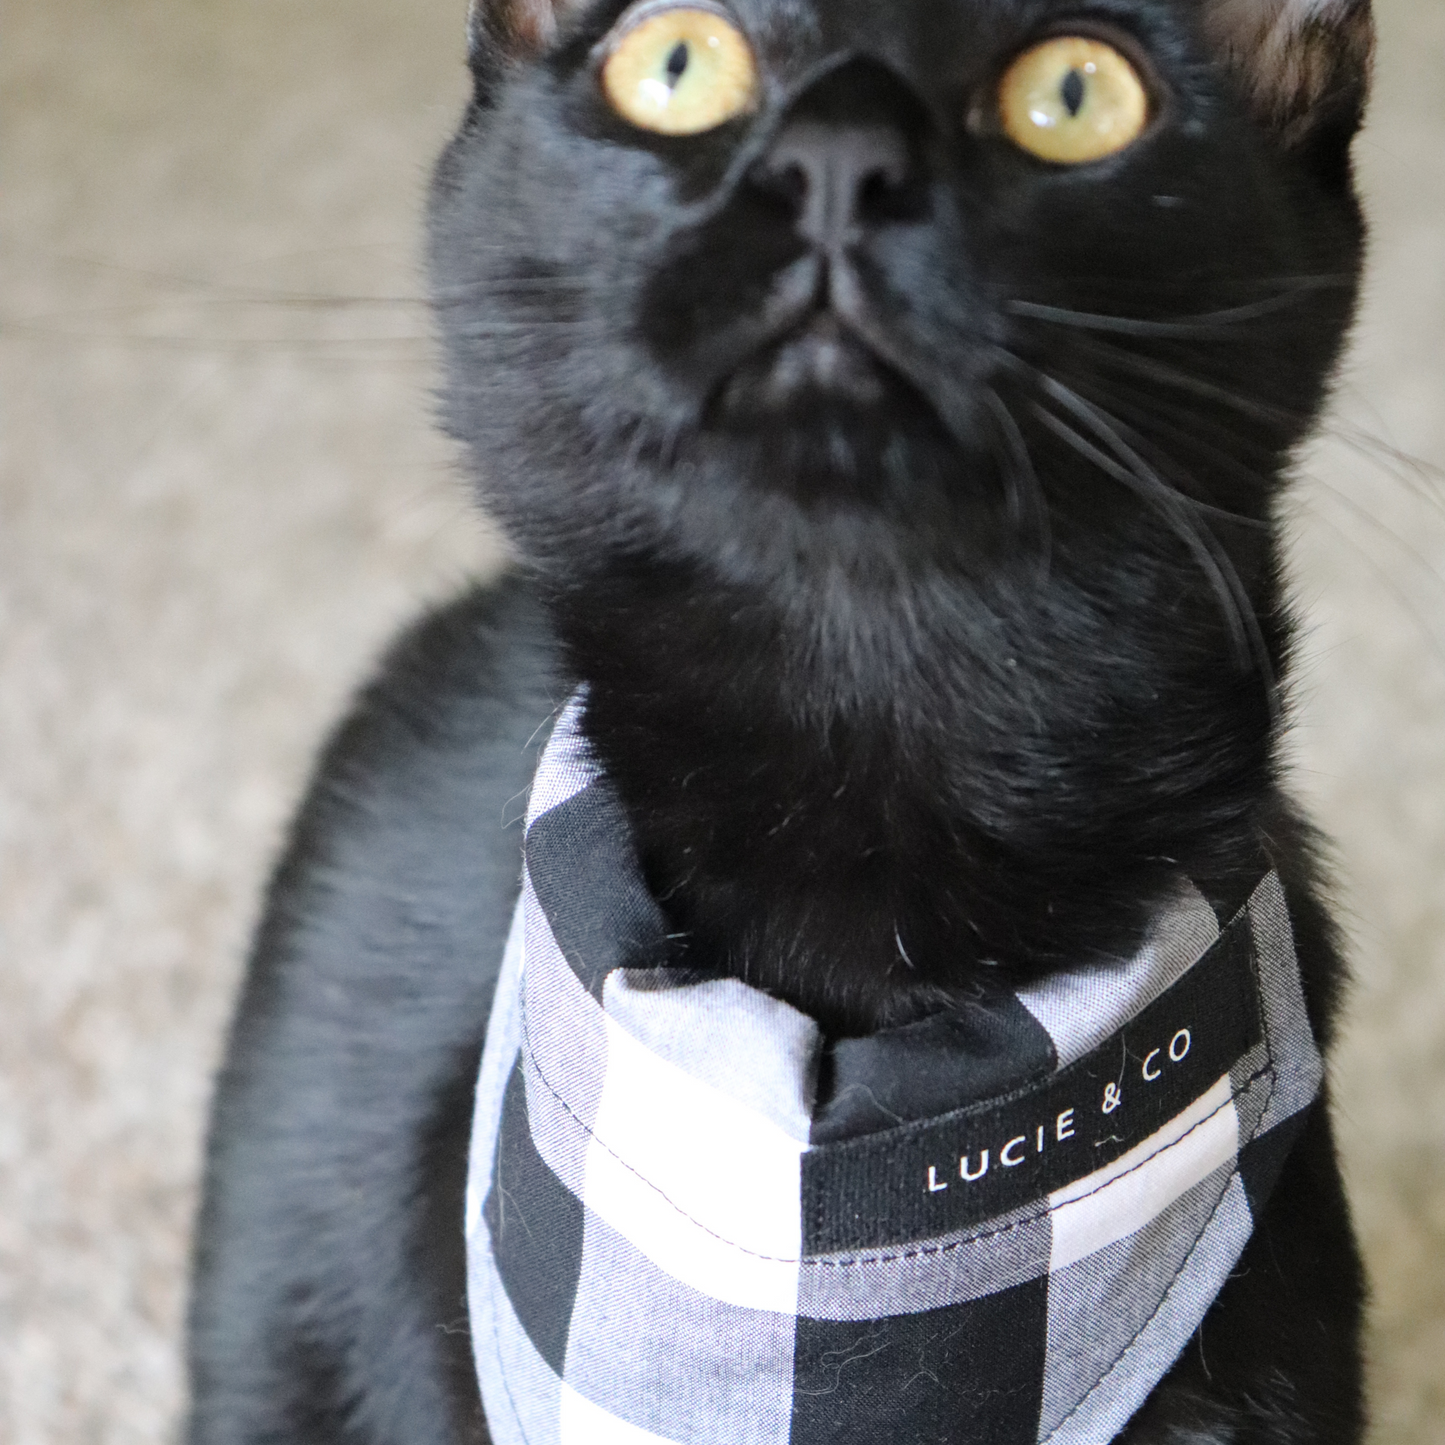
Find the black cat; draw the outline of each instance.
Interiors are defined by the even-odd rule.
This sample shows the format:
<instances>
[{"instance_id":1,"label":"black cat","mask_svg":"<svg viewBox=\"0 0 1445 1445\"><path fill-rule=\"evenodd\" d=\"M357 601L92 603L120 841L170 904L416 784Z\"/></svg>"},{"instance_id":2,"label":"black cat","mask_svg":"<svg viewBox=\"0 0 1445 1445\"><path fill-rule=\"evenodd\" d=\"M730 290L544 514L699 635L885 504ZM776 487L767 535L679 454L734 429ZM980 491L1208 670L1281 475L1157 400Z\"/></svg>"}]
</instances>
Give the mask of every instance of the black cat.
<instances>
[{"instance_id":1,"label":"black cat","mask_svg":"<svg viewBox=\"0 0 1445 1445\"><path fill-rule=\"evenodd\" d=\"M273 885L215 1103L191 1320L194 1443L486 1441L467 1328L462 1199L477 1062L520 868L518 822L544 724L579 683L588 685L585 729L616 790L682 960L742 977L848 1037L920 1017L967 993L983 973L1016 981L1130 953L1180 873L1223 901L1254 884L1263 852L1285 883L1315 1033L1327 1045L1343 973L1306 828L1280 792L1276 758L1292 624L1281 591L1276 505L1289 453L1315 418L1353 312L1363 241L1348 157L1365 98L1372 35L1367 0L736 0L728 4L478 0L470 22L475 98L436 172L431 213L433 285L447 359L447 418L523 559L521 571L423 621L399 644L328 748ZM1239 1265L1194 1340L1122 1437L1137 1442L1357 1441L1362 1431L1359 1266L1321 1100Z\"/></svg>"}]
</instances>

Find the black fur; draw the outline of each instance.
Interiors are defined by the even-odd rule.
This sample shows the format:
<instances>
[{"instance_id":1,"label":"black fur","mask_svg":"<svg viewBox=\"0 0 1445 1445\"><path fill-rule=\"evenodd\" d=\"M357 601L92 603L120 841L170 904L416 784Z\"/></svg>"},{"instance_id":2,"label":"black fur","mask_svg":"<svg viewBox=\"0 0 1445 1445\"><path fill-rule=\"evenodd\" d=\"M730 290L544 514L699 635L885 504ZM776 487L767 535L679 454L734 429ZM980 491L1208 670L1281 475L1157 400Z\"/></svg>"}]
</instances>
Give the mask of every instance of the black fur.
<instances>
[{"instance_id":1,"label":"black fur","mask_svg":"<svg viewBox=\"0 0 1445 1445\"><path fill-rule=\"evenodd\" d=\"M330 746L275 880L217 1094L192 1311L193 1439L209 1441L483 1440L467 1331L461 1207L471 1106L483 1030L520 867L518 820L535 760L535 735L555 696L549 645L535 606L516 583L459 602L403 639Z\"/></svg>"},{"instance_id":2,"label":"black fur","mask_svg":"<svg viewBox=\"0 0 1445 1445\"><path fill-rule=\"evenodd\" d=\"M470 1089L518 870L517 828L539 726L579 679L590 685L587 731L623 796L647 874L685 954L792 999L838 1036L902 1020L974 986L983 968L1018 977L1128 952L1178 872L1226 899L1255 879L1263 849L1285 879L1315 1028L1328 1042L1342 973L1306 830L1279 792L1275 754L1292 625L1281 597L1275 506L1289 452L1317 412L1353 309L1362 240L1346 150L1359 108L1292 143L1257 123L1203 36L1195 0L1112 0L1080 10L1045 0L738 0L769 82L759 114L686 141L630 131L600 100L590 55L621 6L570 12L538 56L478 50L476 99L438 170L432 206L433 275L448 364L448 422L474 455L484 497L516 538L528 576L464 599L404 640L329 749L275 883L217 1099L193 1304L194 1445L266 1441L447 1442L485 1438L466 1338L460 1213ZM1322 1103L1240 1265L1191 1347L1125 1435L1131 1442L1355 1442L1361 1431L1358 1265ZM989 87L1019 47L1066 21L1111 35L1146 67L1157 104L1152 132L1118 157L1069 171L1030 160L988 124ZM800 117L840 134L863 122L889 131L907 158L906 173L859 191L855 234L804 239L795 184L768 157ZM843 380L797 387L779 382L778 353L846 334Z\"/></svg>"}]
</instances>

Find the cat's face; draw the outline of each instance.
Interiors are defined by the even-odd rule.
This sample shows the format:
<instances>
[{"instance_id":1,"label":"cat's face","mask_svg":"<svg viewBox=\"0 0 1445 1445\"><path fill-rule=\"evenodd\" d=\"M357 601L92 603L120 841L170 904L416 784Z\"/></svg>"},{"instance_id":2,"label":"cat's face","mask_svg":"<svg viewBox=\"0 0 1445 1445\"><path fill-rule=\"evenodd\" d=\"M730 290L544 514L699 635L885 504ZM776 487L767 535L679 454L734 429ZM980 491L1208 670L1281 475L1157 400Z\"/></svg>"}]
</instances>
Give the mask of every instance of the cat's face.
<instances>
[{"instance_id":1,"label":"cat's face","mask_svg":"<svg viewBox=\"0 0 1445 1445\"><path fill-rule=\"evenodd\" d=\"M1344 156L1364 86L1342 28L1351 6L1320 0L707 0L684 7L605 0L556 12L541 0L496 0L473 15L479 100L439 169L433 208L433 275L449 361L448 418L475 453L486 496L529 554L569 570L645 558L784 599L821 587L889 585L925 574L1026 586L1041 562L1079 574L1173 544L1205 575L1220 545L1249 584L1251 535L1193 502L1264 520L1281 457L1315 410L1353 305L1360 236ZM1276 75L1221 60L1248 36L1278 51Z\"/></svg>"}]
</instances>

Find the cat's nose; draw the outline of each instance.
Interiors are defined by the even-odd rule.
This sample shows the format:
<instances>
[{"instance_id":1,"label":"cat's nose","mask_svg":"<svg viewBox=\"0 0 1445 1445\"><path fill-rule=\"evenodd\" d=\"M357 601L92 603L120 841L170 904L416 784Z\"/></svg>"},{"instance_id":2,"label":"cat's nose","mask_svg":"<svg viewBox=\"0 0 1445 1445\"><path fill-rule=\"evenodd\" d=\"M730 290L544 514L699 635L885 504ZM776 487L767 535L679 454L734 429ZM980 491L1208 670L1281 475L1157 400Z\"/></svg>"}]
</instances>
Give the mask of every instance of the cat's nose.
<instances>
[{"instance_id":1,"label":"cat's nose","mask_svg":"<svg viewBox=\"0 0 1445 1445\"><path fill-rule=\"evenodd\" d=\"M883 122L852 124L803 117L786 124L754 175L755 183L790 202L795 209L795 226L802 236L827 253L837 253L855 234L859 227L887 213L893 198L904 188L909 178L911 154L908 141L901 129Z\"/></svg>"},{"instance_id":2,"label":"cat's nose","mask_svg":"<svg viewBox=\"0 0 1445 1445\"><path fill-rule=\"evenodd\" d=\"M920 218L927 208L925 161L931 129L926 106L899 75L875 60L856 56L819 78L795 99L777 136L750 176L753 186L784 207L789 224L814 247L834 257L871 226Z\"/></svg>"}]
</instances>

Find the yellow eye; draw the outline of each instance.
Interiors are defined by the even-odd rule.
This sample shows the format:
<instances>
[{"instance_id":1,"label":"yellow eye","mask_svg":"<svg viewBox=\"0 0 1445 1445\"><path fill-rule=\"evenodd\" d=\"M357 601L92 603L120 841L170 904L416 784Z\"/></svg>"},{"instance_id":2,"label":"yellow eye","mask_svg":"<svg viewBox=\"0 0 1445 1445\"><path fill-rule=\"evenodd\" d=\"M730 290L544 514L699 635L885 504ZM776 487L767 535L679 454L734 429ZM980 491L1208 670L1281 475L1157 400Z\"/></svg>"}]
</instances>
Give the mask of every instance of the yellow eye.
<instances>
[{"instance_id":1,"label":"yellow eye","mask_svg":"<svg viewBox=\"0 0 1445 1445\"><path fill-rule=\"evenodd\" d=\"M1076 164L1097 160L1124 149L1142 133L1150 116L1147 90L1133 66L1119 51L1096 39L1071 36L1048 40L1024 52L1008 69L999 86L998 104L1003 130L1016 145L1036 156L1052 162Z\"/></svg>"},{"instance_id":2,"label":"yellow eye","mask_svg":"<svg viewBox=\"0 0 1445 1445\"><path fill-rule=\"evenodd\" d=\"M737 27L715 10L694 6L648 7L623 20L601 69L601 87L611 107L633 126L667 135L690 135L709 130L753 108L759 83L750 45Z\"/></svg>"}]
</instances>

